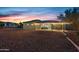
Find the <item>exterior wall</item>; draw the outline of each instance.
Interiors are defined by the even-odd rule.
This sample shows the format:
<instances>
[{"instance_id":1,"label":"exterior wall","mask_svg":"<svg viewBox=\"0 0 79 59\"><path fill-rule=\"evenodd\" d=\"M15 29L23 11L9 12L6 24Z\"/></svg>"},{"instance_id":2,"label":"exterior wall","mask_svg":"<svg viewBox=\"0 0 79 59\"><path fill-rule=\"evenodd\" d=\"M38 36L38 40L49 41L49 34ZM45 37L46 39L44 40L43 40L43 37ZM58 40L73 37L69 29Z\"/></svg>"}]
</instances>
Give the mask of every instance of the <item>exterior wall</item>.
<instances>
[{"instance_id":1,"label":"exterior wall","mask_svg":"<svg viewBox=\"0 0 79 59\"><path fill-rule=\"evenodd\" d=\"M27 23L29 24L25 23L23 25L23 29L26 30L35 30L35 26L36 25L32 24Z\"/></svg>"},{"instance_id":2,"label":"exterior wall","mask_svg":"<svg viewBox=\"0 0 79 59\"><path fill-rule=\"evenodd\" d=\"M49 23L42 23L41 25L41 29L47 30L51 30L51 24Z\"/></svg>"},{"instance_id":3,"label":"exterior wall","mask_svg":"<svg viewBox=\"0 0 79 59\"><path fill-rule=\"evenodd\" d=\"M28 30L64 30L65 29L70 30L68 29L67 28L69 27L70 29L70 25L71 24L59 23L32 23L34 24L30 23L24 23L23 25L23 29Z\"/></svg>"},{"instance_id":4,"label":"exterior wall","mask_svg":"<svg viewBox=\"0 0 79 59\"><path fill-rule=\"evenodd\" d=\"M4 27L17 27L17 25L13 23L4 23Z\"/></svg>"},{"instance_id":5,"label":"exterior wall","mask_svg":"<svg viewBox=\"0 0 79 59\"><path fill-rule=\"evenodd\" d=\"M73 30L73 28L71 24L64 24L64 29L69 30Z\"/></svg>"},{"instance_id":6,"label":"exterior wall","mask_svg":"<svg viewBox=\"0 0 79 59\"><path fill-rule=\"evenodd\" d=\"M35 26L35 30L40 30L41 28L41 23L35 23L34 26Z\"/></svg>"},{"instance_id":7,"label":"exterior wall","mask_svg":"<svg viewBox=\"0 0 79 59\"><path fill-rule=\"evenodd\" d=\"M52 29L61 30L63 29L63 24L61 23L56 24L58 23L54 24L56 23L52 24Z\"/></svg>"},{"instance_id":8,"label":"exterior wall","mask_svg":"<svg viewBox=\"0 0 79 59\"><path fill-rule=\"evenodd\" d=\"M34 24L26 23L24 24L23 25L23 29L28 30L42 30L40 29L44 30L42 29L46 30L45 29L51 30L51 24L45 23L36 23Z\"/></svg>"}]
</instances>

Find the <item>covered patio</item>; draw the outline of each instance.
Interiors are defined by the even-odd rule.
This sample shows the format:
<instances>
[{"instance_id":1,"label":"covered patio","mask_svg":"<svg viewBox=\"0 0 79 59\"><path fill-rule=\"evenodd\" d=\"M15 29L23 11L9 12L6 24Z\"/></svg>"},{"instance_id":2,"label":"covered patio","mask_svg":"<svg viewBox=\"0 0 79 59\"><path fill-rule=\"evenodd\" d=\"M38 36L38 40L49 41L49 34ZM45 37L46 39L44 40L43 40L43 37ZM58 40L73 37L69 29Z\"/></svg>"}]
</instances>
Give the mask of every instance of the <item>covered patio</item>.
<instances>
[{"instance_id":1,"label":"covered patio","mask_svg":"<svg viewBox=\"0 0 79 59\"><path fill-rule=\"evenodd\" d=\"M51 23L36 23L32 24L35 25L35 30L40 30L53 31L65 31L72 30L72 26L70 25L73 23L63 22L55 22L57 23L53 22Z\"/></svg>"}]
</instances>

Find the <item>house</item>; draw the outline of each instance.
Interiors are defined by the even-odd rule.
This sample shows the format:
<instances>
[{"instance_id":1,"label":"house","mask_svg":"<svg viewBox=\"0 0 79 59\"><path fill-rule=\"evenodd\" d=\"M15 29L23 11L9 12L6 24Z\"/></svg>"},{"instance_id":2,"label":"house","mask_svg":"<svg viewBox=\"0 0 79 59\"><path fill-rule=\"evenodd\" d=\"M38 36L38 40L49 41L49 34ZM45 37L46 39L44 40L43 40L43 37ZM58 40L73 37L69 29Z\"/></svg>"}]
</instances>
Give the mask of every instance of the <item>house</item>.
<instances>
[{"instance_id":1,"label":"house","mask_svg":"<svg viewBox=\"0 0 79 59\"><path fill-rule=\"evenodd\" d=\"M39 30L40 25L35 25L35 23L39 23L41 21L39 20L32 20L34 21L23 22L23 29L28 30L34 30L38 28Z\"/></svg>"},{"instance_id":2,"label":"house","mask_svg":"<svg viewBox=\"0 0 79 59\"><path fill-rule=\"evenodd\" d=\"M1 25L2 27L13 28L17 27L18 24L17 23L9 22L1 22Z\"/></svg>"},{"instance_id":3,"label":"house","mask_svg":"<svg viewBox=\"0 0 79 59\"><path fill-rule=\"evenodd\" d=\"M71 23L59 21L47 21L49 20L45 21L35 20L31 20L33 21L23 22L23 29L26 30L51 30L49 31L54 30L71 30L72 28Z\"/></svg>"}]
</instances>

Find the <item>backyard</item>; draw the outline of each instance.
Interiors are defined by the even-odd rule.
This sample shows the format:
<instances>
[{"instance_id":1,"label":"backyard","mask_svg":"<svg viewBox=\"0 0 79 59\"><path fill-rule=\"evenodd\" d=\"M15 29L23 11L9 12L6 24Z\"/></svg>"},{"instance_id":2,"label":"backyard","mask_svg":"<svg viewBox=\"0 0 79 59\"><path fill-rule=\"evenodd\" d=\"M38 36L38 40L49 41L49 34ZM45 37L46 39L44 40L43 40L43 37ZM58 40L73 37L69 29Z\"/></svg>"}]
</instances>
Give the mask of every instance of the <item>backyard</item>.
<instances>
[{"instance_id":1,"label":"backyard","mask_svg":"<svg viewBox=\"0 0 79 59\"><path fill-rule=\"evenodd\" d=\"M2 28L4 29L0 29L0 51L6 51L5 49L10 49L8 50L7 51L17 52L21 51L20 52L26 51L24 52L76 52L77 51L75 47L69 42L63 34L62 32L47 31L34 31L20 30L12 28Z\"/></svg>"}]
</instances>

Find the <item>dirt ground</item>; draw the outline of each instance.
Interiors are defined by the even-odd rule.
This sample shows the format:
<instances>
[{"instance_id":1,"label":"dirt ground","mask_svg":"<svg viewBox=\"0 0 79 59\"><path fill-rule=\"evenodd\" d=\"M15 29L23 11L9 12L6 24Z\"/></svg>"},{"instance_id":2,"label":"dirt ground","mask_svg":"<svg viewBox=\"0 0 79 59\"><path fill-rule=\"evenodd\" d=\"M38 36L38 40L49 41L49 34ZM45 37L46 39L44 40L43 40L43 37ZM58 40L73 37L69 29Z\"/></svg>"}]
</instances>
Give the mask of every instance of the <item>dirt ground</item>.
<instances>
[{"instance_id":1,"label":"dirt ground","mask_svg":"<svg viewBox=\"0 0 79 59\"><path fill-rule=\"evenodd\" d=\"M78 37L77 32L76 32L70 31L72 32L66 32L67 36L79 46L79 35Z\"/></svg>"},{"instance_id":2,"label":"dirt ground","mask_svg":"<svg viewBox=\"0 0 79 59\"><path fill-rule=\"evenodd\" d=\"M32 31L22 30L12 29L8 29L4 28L6 29L0 29L0 44L0 51L4 51L5 50L1 50L2 49L9 49L9 51L14 52L76 52L77 51L75 47L69 42L63 34L62 32L58 32L48 31Z\"/></svg>"}]
</instances>

